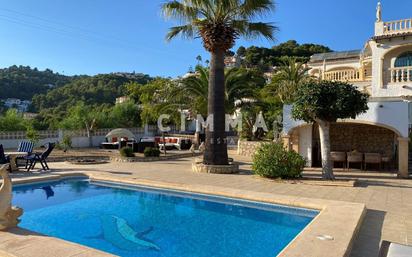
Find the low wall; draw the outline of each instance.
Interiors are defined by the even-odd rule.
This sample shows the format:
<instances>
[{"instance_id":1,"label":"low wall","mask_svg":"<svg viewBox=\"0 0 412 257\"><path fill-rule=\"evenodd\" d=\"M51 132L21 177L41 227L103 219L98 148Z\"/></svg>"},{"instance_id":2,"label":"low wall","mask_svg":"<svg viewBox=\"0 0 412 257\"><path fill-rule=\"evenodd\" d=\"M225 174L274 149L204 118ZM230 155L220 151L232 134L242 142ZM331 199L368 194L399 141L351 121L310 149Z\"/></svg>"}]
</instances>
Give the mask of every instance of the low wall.
<instances>
[{"instance_id":1,"label":"low wall","mask_svg":"<svg viewBox=\"0 0 412 257\"><path fill-rule=\"evenodd\" d=\"M253 156L262 143L266 143L266 141L247 141L239 140L238 143L238 151L237 153L242 156L250 157L254 157Z\"/></svg>"},{"instance_id":2,"label":"low wall","mask_svg":"<svg viewBox=\"0 0 412 257\"><path fill-rule=\"evenodd\" d=\"M89 143L90 141L85 130L68 131L58 130L48 130L46 131L38 131L39 137L39 141L35 146L40 146L45 144L49 142L57 143L62 141L64 135L70 135L72 143L72 147L77 148L85 148L90 147ZM2 144L5 149L17 149L20 142L23 141L28 141L25 131L12 131L8 132L0 132L0 144ZM145 128L128 128L136 137L138 141L141 137L154 136L158 132L156 126L149 126ZM98 147L103 142L105 142L105 136L113 129L99 129L92 132L91 135L92 147Z\"/></svg>"},{"instance_id":3,"label":"low wall","mask_svg":"<svg viewBox=\"0 0 412 257\"><path fill-rule=\"evenodd\" d=\"M36 145L36 147L44 145L49 142L57 143L63 140L64 135L69 135L71 138L73 148L88 148L90 140L87 136L87 131L85 130L68 131L58 130L47 130L45 131L38 131L39 137L39 141ZM0 144L2 144L5 149L17 149L20 142L23 141L28 141L25 131L13 131L1 132L0 130ZM138 140L143 137L150 137L161 134L157 127L158 126L150 125L146 127L132 128L126 128L129 130L135 135L135 139ZM102 142L105 142L105 136L113 129L109 128L103 128L93 131L91 134L92 147L99 147ZM170 131L166 136L171 137L188 138L195 142L195 135L176 134ZM238 138L237 136L228 136L228 147L232 148L237 146Z\"/></svg>"},{"instance_id":4,"label":"low wall","mask_svg":"<svg viewBox=\"0 0 412 257\"><path fill-rule=\"evenodd\" d=\"M142 157L138 156L134 157L124 157L120 156L114 157L110 157L110 161L115 162L152 162L157 161L172 160L184 158L194 157L202 155L202 153L179 153L181 154L176 154L166 155L166 156L162 154L158 157Z\"/></svg>"}]
</instances>

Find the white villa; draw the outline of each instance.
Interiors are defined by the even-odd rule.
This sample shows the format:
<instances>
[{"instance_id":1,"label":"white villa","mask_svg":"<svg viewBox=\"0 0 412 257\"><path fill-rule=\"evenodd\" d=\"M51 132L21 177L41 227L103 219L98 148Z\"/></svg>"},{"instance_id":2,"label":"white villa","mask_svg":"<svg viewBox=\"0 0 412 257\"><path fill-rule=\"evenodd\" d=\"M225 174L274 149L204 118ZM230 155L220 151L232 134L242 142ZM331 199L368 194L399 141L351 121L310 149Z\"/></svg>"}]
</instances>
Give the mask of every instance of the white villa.
<instances>
[{"instance_id":1,"label":"white villa","mask_svg":"<svg viewBox=\"0 0 412 257\"><path fill-rule=\"evenodd\" d=\"M367 41L362 50L317 54L312 57L308 65L311 69L309 73L324 80L345 81L353 84L361 90L370 93L369 111L353 120L342 120L331 127L331 150L337 152L348 152L355 151L363 153L380 153L382 161L392 168L397 168L400 177L408 177L409 139L409 129L412 122L411 116L412 82L412 19L406 19L386 22L382 21L380 2L377 8L377 16L374 36ZM318 128L316 124L307 124L302 121L296 121L291 118L291 106L284 106L284 117L283 140L287 147L298 152L308 160L307 165L315 167L320 165L320 145Z\"/></svg>"},{"instance_id":2,"label":"white villa","mask_svg":"<svg viewBox=\"0 0 412 257\"><path fill-rule=\"evenodd\" d=\"M18 110L20 112L27 112L28 109L32 102L28 100L23 100L15 98L8 98L4 100L4 106L8 108L14 108Z\"/></svg>"}]
</instances>

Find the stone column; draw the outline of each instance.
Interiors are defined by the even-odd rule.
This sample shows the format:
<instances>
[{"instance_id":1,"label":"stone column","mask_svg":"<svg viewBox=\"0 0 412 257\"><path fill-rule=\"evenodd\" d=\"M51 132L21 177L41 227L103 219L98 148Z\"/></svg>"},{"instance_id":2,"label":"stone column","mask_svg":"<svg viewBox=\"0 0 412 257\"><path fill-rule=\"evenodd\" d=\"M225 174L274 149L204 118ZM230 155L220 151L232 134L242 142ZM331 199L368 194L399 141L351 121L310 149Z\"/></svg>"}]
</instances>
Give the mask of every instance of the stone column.
<instances>
[{"instance_id":1,"label":"stone column","mask_svg":"<svg viewBox=\"0 0 412 257\"><path fill-rule=\"evenodd\" d=\"M380 58L379 67L380 77L379 75L379 80L378 84L380 88L383 88L384 86L384 82L386 70L385 72L384 67L384 58Z\"/></svg>"},{"instance_id":2,"label":"stone column","mask_svg":"<svg viewBox=\"0 0 412 257\"><path fill-rule=\"evenodd\" d=\"M290 151L291 149L291 136L289 135L283 135L282 137L282 141L284 146L287 151Z\"/></svg>"},{"instance_id":3,"label":"stone column","mask_svg":"<svg viewBox=\"0 0 412 257\"><path fill-rule=\"evenodd\" d=\"M291 150L295 151L295 152L299 153L299 136L301 135L294 133L291 137Z\"/></svg>"},{"instance_id":4,"label":"stone column","mask_svg":"<svg viewBox=\"0 0 412 257\"><path fill-rule=\"evenodd\" d=\"M325 77L326 67L327 69L326 64L326 59L324 59L323 63L323 67L321 77L322 80L325 80Z\"/></svg>"},{"instance_id":5,"label":"stone column","mask_svg":"<svg viewBox=\"0 0 412 257\"><path fill-rule=\"evenodd\" d=\"M379 36L384 34L384 22L382 21L378 21L380 22L376 22L375 25L375 36Z\"/></svg>"},{"instance_id":6,"label":"stone column","mask_svg":"<svg viewBox=\"0 0 412 257\"><path fill-rule=\"evenodd\" d=\"M409 174L408 166L409 158L409 138L399 137L398 140L398 156L399 162L398 167L399 171L398 176L401 178L408 178Z\"/></svg>"}]
</instances>

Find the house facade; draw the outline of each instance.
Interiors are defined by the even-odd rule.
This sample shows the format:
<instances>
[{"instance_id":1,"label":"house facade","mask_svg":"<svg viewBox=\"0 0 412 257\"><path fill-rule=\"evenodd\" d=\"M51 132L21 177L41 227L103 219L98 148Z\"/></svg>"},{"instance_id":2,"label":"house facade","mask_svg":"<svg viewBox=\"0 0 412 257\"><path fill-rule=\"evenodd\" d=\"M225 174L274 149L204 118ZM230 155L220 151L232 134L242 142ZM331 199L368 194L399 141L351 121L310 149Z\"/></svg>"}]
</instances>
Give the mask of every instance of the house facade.
<instances>
[{"instance_id":1,"label":"house facade","mask_svg":"<svg viewBox=\"0 0 412 257\"><path fill-rule=\"evenodd\" d=\"M20 112L27 112L28 109L32 102L28 100L23 100L15 98L8 98L4 100L4 105L5 107L10 109L11 108L17 109Z\"/></svg>"},{"instance_id":2,"label":"house facade","mask_svg":"<svg viewBox=\"0 0 412 257\"><path fill-rule=\"evenodd\" d=\"M357 87L360 91L366 92L371 96L368 105L369 109L365 114L359 115L356 119L340 120L331 126L331 151L344 152L356 151L364 153L380 153L387 165L398 170L401 177L408 177L409 141L409 129L412 123L411 115L412 83L412 18L386 22L382 20L382 8L379 2L377 9L374 35L365 44L361 50L356 50L318 54L312 56L308 64L310 68L310 75L325 80L349 82ZM315 167L320 165L320 144L318 128L316 124L308 124L301 121L293 120L291 116L291 106L284 106L284 115L283 141L288 148L298 152L307 159L307 165Z\"/></svg>"}]
</instances>

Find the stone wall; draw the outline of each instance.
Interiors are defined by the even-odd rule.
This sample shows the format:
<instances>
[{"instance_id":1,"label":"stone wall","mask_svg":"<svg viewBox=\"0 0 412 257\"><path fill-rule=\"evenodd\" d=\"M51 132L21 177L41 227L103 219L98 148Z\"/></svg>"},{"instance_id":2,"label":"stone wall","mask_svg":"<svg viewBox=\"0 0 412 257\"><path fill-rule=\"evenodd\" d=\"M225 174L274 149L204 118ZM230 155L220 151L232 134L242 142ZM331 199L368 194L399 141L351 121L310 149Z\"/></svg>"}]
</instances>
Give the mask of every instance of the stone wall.
<instances>
[{"instance_id":1,"label":"stone wall","mask_svg":"<svg viewBox=\"0 0 412 257\"><path fill-rule=\"evenodd\" d=\"M356 150L365 153L380 153L386 156L390 157L394 155L395 133L385 128L375 126L359 124L344 124L340 123L338 124L333 124L330 131L331 141L331 151L349 151Z\"/></svg>"},{"instance_id":2,"label":"stone wall","mask_svg":"<svg viewBox=\"0 0 412 257\"><path fill-rule=\"evenodd\" d=\"M254 154L260 145L265 142L259 141L247 141L239 140L238 145L238 154L242 156L251 157L253 157Z\"/></svg>"}]
</instances>

